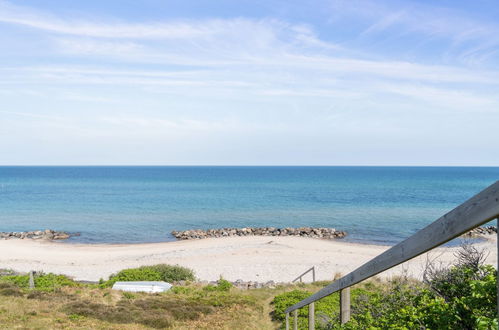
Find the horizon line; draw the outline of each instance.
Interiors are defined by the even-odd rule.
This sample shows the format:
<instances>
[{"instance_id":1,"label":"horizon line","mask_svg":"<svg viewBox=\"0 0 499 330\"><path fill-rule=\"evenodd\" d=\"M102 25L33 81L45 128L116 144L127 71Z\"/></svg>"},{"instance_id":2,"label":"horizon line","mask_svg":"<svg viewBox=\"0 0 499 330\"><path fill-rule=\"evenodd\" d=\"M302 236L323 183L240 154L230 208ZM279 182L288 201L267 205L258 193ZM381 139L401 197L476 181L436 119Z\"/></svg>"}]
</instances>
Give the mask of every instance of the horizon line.
<instances>
[{"instance_id":1,"label":"horizon line","mask_svg":"<svg viewBox=\"0 0 499 330\"><path fill-rule=\"evenodd\" d=\"M223 164L225 165L201 164L192 164L188 165L184 164L175 165L171 164L162 164L158 165L146 164L76 164L56 164L58 165L50 164L0 164L0 167L487 167L494 168L499 167L499 165L373 165L329 165L309 164L305 165L273 164L243 165Z\"/></svg>"}]
</instances>

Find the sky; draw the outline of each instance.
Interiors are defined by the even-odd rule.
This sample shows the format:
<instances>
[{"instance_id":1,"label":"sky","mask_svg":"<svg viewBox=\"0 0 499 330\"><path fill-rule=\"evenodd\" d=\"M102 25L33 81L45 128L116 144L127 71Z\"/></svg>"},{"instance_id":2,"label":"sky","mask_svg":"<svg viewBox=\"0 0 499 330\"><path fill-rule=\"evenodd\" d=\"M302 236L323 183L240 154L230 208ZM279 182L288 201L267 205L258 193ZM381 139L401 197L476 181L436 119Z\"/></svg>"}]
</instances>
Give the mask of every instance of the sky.
<instances>
[{"instance_id":1,"label":"sky","mask_svg":"<svg viewBox=\"0 0 499 330\"><path fill-rule=\"evenodd\" d=\"M116 0L96 1L31 0L15 1L0 0L0 165L398 165L429 166L499 166L499 7L495 0L457 1L390 1L198 0Z\"/></svg>"}]
</instances>

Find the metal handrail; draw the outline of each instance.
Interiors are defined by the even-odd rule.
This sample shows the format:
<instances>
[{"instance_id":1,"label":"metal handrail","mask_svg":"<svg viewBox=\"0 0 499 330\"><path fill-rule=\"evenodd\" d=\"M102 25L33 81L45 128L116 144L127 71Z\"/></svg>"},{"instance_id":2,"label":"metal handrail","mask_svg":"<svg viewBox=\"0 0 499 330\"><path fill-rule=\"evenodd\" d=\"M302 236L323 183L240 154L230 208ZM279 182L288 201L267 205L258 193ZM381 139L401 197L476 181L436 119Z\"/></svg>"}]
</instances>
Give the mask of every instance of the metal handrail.
<instances>
[{"instance_id":1,"label":"metal handrail","mask_svg":"<svg viewBox=\"0 0 499 330\"><path fill-rule=\"evenodd\" d=\"M345 276L333 282L316 293L308 297L285 310L286 315L293 311L310 304L335 292L342 291L342 298L346 298L343 291L353 285L411 259L445 243L465 233L474 228L499 217L499 181L496 182L418 232L369 261ZM350 315L345 315L348 321ZM342 317L342 323L346 321Z\"/></svg>"},{"instance_id":2,"label":"metal handrail","mask_svg":"<svg viewBox=\"0 0 499 330\"><path fill-rule=\"evenodd\" d=\"M312 271L312 274L313 282L315 282L315 266L311 267L311 268L307 270L292 281L292 283L293 283L298 280L300 280L301 283L302 281L302 277L311 271Z\"/></svg>"}]
</instances>

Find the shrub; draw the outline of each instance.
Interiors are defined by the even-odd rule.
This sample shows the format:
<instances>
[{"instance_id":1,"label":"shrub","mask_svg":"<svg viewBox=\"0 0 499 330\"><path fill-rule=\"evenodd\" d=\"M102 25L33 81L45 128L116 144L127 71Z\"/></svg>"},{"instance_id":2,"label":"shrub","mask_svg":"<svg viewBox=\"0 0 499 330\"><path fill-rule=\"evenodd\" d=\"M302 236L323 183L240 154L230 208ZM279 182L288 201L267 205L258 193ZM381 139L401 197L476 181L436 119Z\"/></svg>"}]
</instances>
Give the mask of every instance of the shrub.
<instances>
[{"instance_id":1,"label":"shrub","mask_svg":"<svg viewBox=\"0 0 499 330\"><path fill-rule=\"evenodd\" d=\"M159 264L160 265L149 266L154 270L161 274L161 279L168 282L189 281L194 281L195 279L194 273L191 269L177 265Z\"/></svg>"},{"instance_id":2,"label":"shrub","mask_svg":"<svg viewBox=\"0 0 499 330\"><path fill-rule=\"evenodd\" d=\"M51 273L45 274L41 273L34 276L35 289L40 290L53 290L61 287L68 286L77 286L78 284L69 278L63 275L59 275ZM13 275L1 277L1 280L12 284L20 288L29 288L29 275Z\"/></svg>"},{"instance_id":3,"label":"shrub","mask_svg":"<svg viewBox=\"0 0 499 330\"><path fill-rule=\"evenodd\" d=\"M191 281L195 279L193 271L187 268L176 265L175 266L164 264L149 266L144 266L137 268L124 269L116 274L111 275L108 281L101 284L102 287L109 287L118 281L159 281L174 282L183 280L187 280Z\"/></svg>"},{"instance_id":4,"label":"shrub","mask_svg":"<svg viewBox=\"0 0 499 330\"><path fill-rule=\"evenodd\" d=\"M141 267L139 268L125 269L120 271L116 274L111 275L108 281L103 284L106 286L112 286L115 282L120 281L161 281L162 279L160 273L148 267Z\"/></svg>"},{"instance_id":5,"label":"shrub","mask_svg":"<svg viewBox=\"0 0 499 330\"><path fill-rule=\"evenodd\" d=\"M402 277L386 282L369 281L352 288L351 320L342 326L339 322L337 293L324 298L315 303L317 326L330 329L498 329L498 322L496 314L497 293L496 284L497 272L491 265L482 265L485 259L483 251L479 251L473 246L466 245L457 254L457 262L451 267L438 267L434 264L428 263L423 282ZM309 291L295 290L276 296L273 301L274 306L273 319L284 321L286 308L309 296ZM301 308L298 313L299 328L306 328L308 308ZM320 323L321 319L326 322ZM293 319L291 314L291 324Z\"/></svg>"},{"instance_id":6,"label":"shrub","mask_svg":"<svg viewBox=\"0 0 499 330\"><path fill-rule=\"evenodd\" d=\"M228 292L233 286L234 285L230 282L222 278L220 278L216 285L208 285L204 287L203 288L204 291L213 291Z\"/></svg>"},{"instance_id":7,"label":"shrub","mask_svg":"<svg viewBox=\"0 0 499 330\"><path fill-rule=\"evenodd\" d=\"M218 289L218 290L223 291L231 291L229 290L233 287L232 283L222 278L220 278L217 285Z\"/></svg>"},{"instance_id":8,"label":"shrub","mask_svg":"<svg viewBox=\"0 0 499 330\"><path fill-rule=\"evenodd\" d=\"M285 310L289 307L310 296L311 292L300 290L295 290L278 295L271 301L274 306L274 311L272 315L275 320L284 321L285 319ZM325 297L315 303L316 320L318 326L322 326L322 323L327 323L332 319L337 319L339 316L339 296L336 294ZM298 329L304 329L308 327L308 307L298 309ZM294 320L291 312L291 324L293 324Z\"/></svg>"},{"instance_id":9,"label":"shrub","mask_svg":"<svg viewBox=\"0 0 499 330\"><path fill-rule=\"evenodd\" d=\"M190 294L195 291L196 291L196 289L191 287L181 286L175 286L171 288L170 292L171 292L175 294L182 294L186 295Z\"/></svg>"},{"instance_id":10,"label":"shrub","mask_svg":"<svg viewBox=\"0 0 499 330\"><path fill-rule=\"evenodd\" d=\"M273 299L272 303L274 307L273 318L276 320L282 321L285 320L285 310L289 307L308 297L311 293L307 291L301 290L295 290L278 295ZM305 314L305 308L299 309L299 315L304 317L308 316L308 309Z\"/></svg>"},{"instance_id":11,"label":"shrub","mask_svg":"<svg viewBox=\"0 0 499 330\"><path fill-rule=\"evenodd\" d=\"M352 299L352 319L347 324L341 325L334 321L327 326L331 329L357 329L361 328L382 329L497 329L496 306L497 299L496 282L497 273L492 266L482 264L484 257L473 247L466 246L458 254L458 260L454 266L438 268L431 264L427 267L424 282L418 282L400 279L375 286L370 288L366 295Z\"/></svg>"}]
</instances>

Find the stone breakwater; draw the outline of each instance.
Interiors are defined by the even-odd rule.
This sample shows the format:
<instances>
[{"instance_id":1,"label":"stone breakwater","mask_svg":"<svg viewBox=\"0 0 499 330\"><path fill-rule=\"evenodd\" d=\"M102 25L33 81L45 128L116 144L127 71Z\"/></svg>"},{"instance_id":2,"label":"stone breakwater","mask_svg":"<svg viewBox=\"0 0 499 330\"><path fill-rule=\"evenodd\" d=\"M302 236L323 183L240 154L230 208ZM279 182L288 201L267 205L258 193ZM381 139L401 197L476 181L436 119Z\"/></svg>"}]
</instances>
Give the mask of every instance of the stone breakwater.
<instances>
[{"instance_id":1,"label":"stone breakwater","mask_svg":"<svg viewBox=\"0 0 499 330\"><path fill-rule=\"evenodd\" d=\"M479 227L475 228L468 232L462 236L469 237L483 236L495 234L497 233L497 227L493 226L482 226L484 227Z\"/></svg>"},{"instance_id":2,"label":"stone breakwater","mask_svg":"<svg viewBox=\"0 0 499 330\"><path fill-rule=\"evenodd\" d=\"M311 227L291 228L258 227L256 228L232 228L212 229L204 230L198 229L182 231L172 231L171 233L176 239L183 240L235 236L296 236L329 239L342 238L346 236L346 232L337 230L333 228L315 228Z\"/></svg>"},{"instance_id":3,"label":"stone breakwater","mask_svg":"<svg viewBox=\"0 0 499 330\"><path fill-rule=\"evenodd\" d=\"M68 232L56 231L48 229L44 230L19 232L0 232L0 239L35 239L56 240L62 240L67 239L71 236Z\"/></svg>"}]
</instances>

